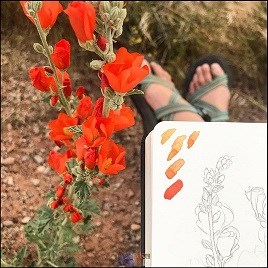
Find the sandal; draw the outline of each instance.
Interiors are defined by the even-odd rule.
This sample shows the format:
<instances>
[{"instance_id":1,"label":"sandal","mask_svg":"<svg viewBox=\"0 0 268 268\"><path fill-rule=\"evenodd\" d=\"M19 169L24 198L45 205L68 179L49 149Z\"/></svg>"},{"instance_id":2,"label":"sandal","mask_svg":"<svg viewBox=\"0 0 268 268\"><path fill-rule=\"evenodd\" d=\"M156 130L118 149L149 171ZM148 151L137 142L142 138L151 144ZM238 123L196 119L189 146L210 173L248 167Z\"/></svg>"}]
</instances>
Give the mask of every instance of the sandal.
<instances>
[{"instance_id":1,"label":"sandal","mask_svg":"<svg viewBox=\"0 0 268 268\"><path fill-rule=\"evenodd\" d=\"M191 105L187 104L181 104L180 102L181 96L178 91L173 84L153 74L149 74L138 86L138 89L142 90L143 92L147 89L149 85L153 83L160 84L172 90L172 94L167 105L158 109L154 110L149 106L145 99L143 95L131 95L132 100L140 114L143 120L144 132L146 136L154 127L158 122L163 121L169 121L173 120L174 113L184 111L188 111L198 113L197 109Z\"/></svg>"},{"instance_id":2,"label":"sandal","mask_svg":"<svg viewBox=\"0 0 268 268\"><path fill-rule=\"evenodd\" d=\"M183 94L184 98L196 108L198 113L205 121L218 122L224 122L229 120L228 111L221 111L216 107L201 99L206 93L212 90L221 85L227 86L228 90L231 86L231 73L228 64L224 59L217 55L208 55L201 58L192 65L189 69L186 75L183 85ZM210 65L214 63L218 63L224 71L225 75L213 77L213 80L209 83L201 87L192 94L189 94L189 86L195 73L197 67L202 65L206 63Z\"/></svg>"}]
</instances>

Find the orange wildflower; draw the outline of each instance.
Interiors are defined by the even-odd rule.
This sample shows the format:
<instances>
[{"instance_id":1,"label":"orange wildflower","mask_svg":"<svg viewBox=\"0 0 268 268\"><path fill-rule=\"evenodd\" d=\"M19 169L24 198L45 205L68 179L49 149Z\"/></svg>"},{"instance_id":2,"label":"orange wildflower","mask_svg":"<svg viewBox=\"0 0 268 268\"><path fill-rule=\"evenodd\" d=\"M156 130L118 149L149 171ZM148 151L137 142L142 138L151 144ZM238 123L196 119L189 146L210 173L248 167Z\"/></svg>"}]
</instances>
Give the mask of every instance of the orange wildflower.
<instances>
[{"instance_id":1,"label":"orange wildflower","mask_svg":"<svg viewBox=\"0 0 268 268\"><path fill-rule=\"evenodd\" d=\"M144 57L140 54L135 52L133 53L129 53L126 48L122 47L116 52L116 60L107 64L103 66L103 72L108 80L109 83L112 89L120 93L125 93L133 89L141 81L149 74L149 69L147 65L141 67Z\"/></svg>"},{"instance_id":2,"label":"orange wildflower","mask_svg":"<svg viewBox=\"0 0 268 268\"><path fill-rule=\"evenodd\" d=\"M59 1L42 1L42 5L40 9L37 13L42 29L52 28L56 21L58 16L63 10L63 8ZM29 15L25 6L26 3L30 1L20 1L20 3L25 14L35 25L34 19Z\"/></svg>"},{"instance_id":3,"label":"orange wildflower","mask_svg":"<svg viewBox=\"0 0 268 268\"><path fill-rule=\"evenodd\" d=\"M93 33L95 29L96 21L96 16L94 6L90 3L88 3L80 1L75 1L67 5L69 6L64 11L69 17L70 23L74 31L79 42L84 43L89 40L93 40Z\"/></svg>"},{"instance_id":4,"label":"orange wildflower","mask_svg":"<svg viewBox=\"0 0 268 268\"><path fill-rule=\"evenodd\" d=\"M63 113L59 113L59 114L58 118L49 122L48 126L50 127L51 131L49 134L52 140L57 141L66 141L72 139L72 138L74 135L74 133L71 133L68 129L68 127L77 125L79 119L71 117Z\"/></svg>"},{"instance_id":5,"label":"orange wildflower","mask_svg":"<svg viewBox=\"0 0 268 268\"><path fill-rule=\"evenodd\" d=\"M111 140L106 140L102 145L99 152L98 161L98 167L101 172L108 175L115 174L122 170L126 168L125 161L125 150L121 145L117 144L116 144Z\"/></svg>"}]
</instances>

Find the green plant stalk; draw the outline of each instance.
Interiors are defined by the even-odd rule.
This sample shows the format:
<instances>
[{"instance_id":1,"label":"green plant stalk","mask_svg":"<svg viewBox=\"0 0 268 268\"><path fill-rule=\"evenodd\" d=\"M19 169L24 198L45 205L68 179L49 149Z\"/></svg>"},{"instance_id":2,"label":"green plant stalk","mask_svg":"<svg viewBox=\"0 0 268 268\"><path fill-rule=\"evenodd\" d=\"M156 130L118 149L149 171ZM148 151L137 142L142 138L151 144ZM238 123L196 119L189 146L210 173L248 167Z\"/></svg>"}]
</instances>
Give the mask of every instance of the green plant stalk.
<instances>
[{"instance_id":1,"label":"green plant stalk","mask_svg":"<svg viewBox=\"0 0 268 268\"><path fill-rule=\"evenodd\" d=\"M71 110L69 103L65 97L65 96L62 90L62 86L59 81L57 76L56 69L51 59L49 48L49 46L46 39L46 35L45 35L40 23L38 16L35 14L33 17L34 20L41 40L44 48L45 49L47 58L48 58L49 64L52 69L54 73L53 75L57 84L58 89L58 93L60 101L64 108L67 114L70 116L72 115Z\"/></svg>"}]
</instances>

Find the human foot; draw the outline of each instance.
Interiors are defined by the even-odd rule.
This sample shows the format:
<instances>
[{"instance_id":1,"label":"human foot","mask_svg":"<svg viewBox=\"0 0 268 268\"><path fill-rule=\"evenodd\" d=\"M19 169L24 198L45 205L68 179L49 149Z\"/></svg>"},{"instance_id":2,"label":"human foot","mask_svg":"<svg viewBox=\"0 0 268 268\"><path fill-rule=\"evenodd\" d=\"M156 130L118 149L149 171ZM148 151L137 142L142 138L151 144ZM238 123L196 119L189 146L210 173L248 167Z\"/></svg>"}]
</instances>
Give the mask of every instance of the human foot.
<instances>
[{"instance_id":1,"label":"human foot","mask_svg":"<svg viewBox=\"0 0 268 268\"><path fill-rule=\"evenodd\" d=\"M167 106L168 105L173 92L172 92L171 88L174 88L174 84L172 81L171 75L166 71L158 64L154 62L148 63L145 59L144 64L148 65L151 73L153 69L154 75L167 82L168 86L156 83L152 83L146 88L144 96L147 102L153 110L157 110ZM180 121L204 121L195 111L190 111L184 110L186 111L181 111L175 112L172 119ZM191 106L184 98L180 97L177 105L183 105L191 107Z\"/></svg>"},{"instance_id":2,"label":"human foot","mask_svg":"<svg viewBox=\"0 0 268 268\"><path fill-rule=\"evenodd\" d=\"M219 64L218 63L214 63L210 65L208 64L204 64L197 67L195 73L189 86L189 93L190 95L197 91L198 91L199 88L208 84L212 81L213 77L221 76L225 74L223 70ZM220 85L209 91L201 97L201 100L205 101L210 104L222 111L227 111L229 106L230 96L231 98L230 92L227 87L228 86Z\"/></svg>"}]
</instances>

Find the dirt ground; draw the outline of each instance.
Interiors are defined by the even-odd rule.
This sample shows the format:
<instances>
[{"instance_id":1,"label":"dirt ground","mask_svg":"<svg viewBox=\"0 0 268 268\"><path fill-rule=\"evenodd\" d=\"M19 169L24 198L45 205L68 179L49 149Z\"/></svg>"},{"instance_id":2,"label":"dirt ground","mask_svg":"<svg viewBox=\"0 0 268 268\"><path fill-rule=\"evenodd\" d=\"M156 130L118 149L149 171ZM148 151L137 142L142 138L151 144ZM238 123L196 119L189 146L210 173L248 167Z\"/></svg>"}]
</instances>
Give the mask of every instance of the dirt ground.
<instances>
[{"instance_id":1,"label":"dirt ground","mask_svg":"<svg viewBox=\"0 0 268 268\"><path fill-rule=\"evenodd\" d=\"M60 178L48 167L47 160L48 152L56 146L48 137L48 121L55 118L56 112L41 100L43 96L32 87L28 77L28 69L38 63L38 56L27 46L22 44L18 47L14 47L8 39L2 36L1 45L1 212L1 230L2 234L1 249L5 250L6 256L13 256L21 245L26 243L24 238L23 227L35 214L37 208L44 203L44 195L56 186ZM142 122L138 113L135 126L117 135L117 139L127 149L127 168L118 175L111 178L111 185L108 189L100 191L95 197L101 204L101 215L94 218L95 226L94 231L90 234L81 238L81 252L76 257L78 265L82 267L116 266L118 254L128 252L137 254L140 250L140 242L141 238L140 229L141 220L140 199L140 143L143 135ZM231 121L250 122L266 122L266 107L258 103L250 92L239 90L244 85L237 82L232 90L232 97L230 107ZM90 95L95 99L99 96L97 88L98 80L96 74L91 71L89 75L79 71L70 74L75 85L85 85ZM125 102L136 111L130 99Z\"/></svg>"}]
</instances>

